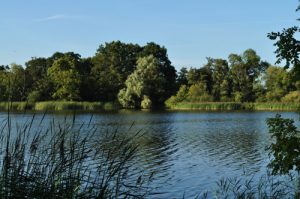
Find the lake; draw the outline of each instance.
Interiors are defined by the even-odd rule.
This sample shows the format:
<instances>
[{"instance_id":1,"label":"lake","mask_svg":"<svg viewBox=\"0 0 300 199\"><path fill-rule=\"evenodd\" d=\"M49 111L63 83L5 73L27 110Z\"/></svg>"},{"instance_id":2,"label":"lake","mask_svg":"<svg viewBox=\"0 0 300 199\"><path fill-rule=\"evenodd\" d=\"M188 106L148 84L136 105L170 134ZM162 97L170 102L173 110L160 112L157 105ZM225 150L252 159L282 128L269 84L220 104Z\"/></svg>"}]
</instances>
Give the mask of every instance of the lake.
<instances>
[{"instance_id":1,"label":"lake","mask_svg":"<svg viewBox=\"0 0 300 199\"><path fill-rule=\"evenodd\" d=\"M143 133L143 137L140 141L140 147L138 152L136 165L145 169L145 172L152 172L156 175L151 185L152 191L159 194L150 196L150 198L182 198L184 192L186 198L192 197L204 191L216 189L216 182L223 178L244 176L256 180L261 176L266 174L266 166L269 162L268 153L265 148L271 142L266 123L266 119L275 116L276 112L164 112L122 111L118 113L99 113L95 114L85 113L78 113L75 120L77 125L90 122L100 128L115 129L128 133L134 133L141 129ZM21 114L15 112L12 116L12 124L19 123L32 119L32 113ZM291 112L281 112L282 116L295 119L297 126L299 126L299 114ZM65 114L48 114L45 119L46 121L51 119L62 120L65 118ZM7 117L6 113L0 113L0 119L4 119ZM41 118L44 114L37 114L35 118ZM72 115L67 118L72 120ZM93 136L102 136L97 134Z\"/></svg>"}]
</instances>

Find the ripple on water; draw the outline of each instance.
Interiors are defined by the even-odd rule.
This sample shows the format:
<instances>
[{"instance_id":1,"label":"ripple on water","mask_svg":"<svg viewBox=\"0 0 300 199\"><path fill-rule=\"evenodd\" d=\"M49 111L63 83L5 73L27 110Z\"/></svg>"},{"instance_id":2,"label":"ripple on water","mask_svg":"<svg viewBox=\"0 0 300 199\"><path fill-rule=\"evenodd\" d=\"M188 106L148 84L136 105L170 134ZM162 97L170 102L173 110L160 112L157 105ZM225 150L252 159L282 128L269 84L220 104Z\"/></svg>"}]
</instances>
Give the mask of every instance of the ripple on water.
<instances>
[{"instance_id":1,"label":"ripple on water","mask_svg":"<svg viewBox=\"0 0 300 199\"><path fill-rule=\"evenodd\" d=\"M143 135L136 140L140 147L133 164L139 168L143 168L146 172L155 174L153 181L150 185L153 193L149 198L182 198L183 194L188 198L196 195L206 190L213 190L216 186L216 182L225 177L238 177L246 173L251 176L252 174L261 175L265 173L265 167L268 162L268 155L264 147L270 143L265 122L266 118L273 117L276 113L264 112L255 112L249 113L237 112L233 113L227 112L218 113L176 112L164 112L160 113L142 112L133 112L135 113L103 114L97 114L93 116L92 124L104 129L108 127L111 129L117 128L124 133L136 133L138 130L143 129ZM89 122L91 117L88 113L77 116L78 125L81 125L83 121ZM298 115L294 113L283 113L284 116L293 118L298 122ZM22 120L22 115L12 115L17 120ZM56 118L63 120L64 117L57 115ZM51 121L53 115L45 120ZM103 136L99 134L94 136Z\"/></svg>"}]
</instances>

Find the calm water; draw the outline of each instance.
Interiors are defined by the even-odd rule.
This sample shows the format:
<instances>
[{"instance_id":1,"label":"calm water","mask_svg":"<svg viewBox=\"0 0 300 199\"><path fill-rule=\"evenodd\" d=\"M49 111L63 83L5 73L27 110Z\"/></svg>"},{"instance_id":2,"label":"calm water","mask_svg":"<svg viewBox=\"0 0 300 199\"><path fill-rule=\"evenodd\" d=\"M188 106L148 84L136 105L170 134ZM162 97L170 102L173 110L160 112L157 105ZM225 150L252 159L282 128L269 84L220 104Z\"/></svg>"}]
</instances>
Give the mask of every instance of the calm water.
<instances>
[{"instance_id":1,"label":"calm water","mask_svg":"<svg viewBox=\"0 0 300 199\"><path fill-rule=\"evenodd\" d=\"M148 172L155 172L155 177L152 186L154 191L160 193L152 198L178 198L182 197L184 193L187 198L193 196L207 190L211 190L216 186L216 182L223 177L237 177L242 175L258 177L266 173L266 166L268 163L268 152L264 149L270 142L270 138L267 131L266 119L275 116L276 112L216 112L210 113L188 112L122 112L116 113L94 114L91 119L91 114L84 113L76 115L76 122L79 126L82 122L88 123L90 121L101 128L113 128L118 127L119 131L133 133L142 128L145 135L139 141L141 146L138 155L137 166L143 168ZM13 114L13 122L20 122L28 120L33 116L30 114ZM296 113L286 112L281 114L285 117L294 118L299 127L299 115ZM65 116L62 114L57 115L48 115L45 120L49 120L53 118L57 120L63 120ZM3 113L0 118L4 119L7 115ZM134 124L132 129L128 130L132 124ZM37 117L42 117L42 115L37 115Z\"/></svg>"}]
</instances>

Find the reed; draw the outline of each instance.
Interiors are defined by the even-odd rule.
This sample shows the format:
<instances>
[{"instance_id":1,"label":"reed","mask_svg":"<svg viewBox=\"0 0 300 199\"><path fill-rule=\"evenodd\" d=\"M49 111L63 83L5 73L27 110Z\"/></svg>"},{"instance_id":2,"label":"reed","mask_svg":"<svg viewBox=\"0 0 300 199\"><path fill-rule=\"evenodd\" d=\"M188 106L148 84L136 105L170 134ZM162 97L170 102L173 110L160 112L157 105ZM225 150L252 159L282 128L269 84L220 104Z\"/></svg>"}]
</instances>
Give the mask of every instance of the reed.
<instances>
[{"instance_id":1,"label":"reed","mask_svg":"<svg viewBox=\"0 0 300 199\"><path fill-rule=\"evenodd\" d=\"M267 111L296 111L300 110L300 104L296 103L247 103L225 102L206 102L196 103L186 102L182 102L169 107L170 110L190 110L211 111L229 111L240 110Z\"/></svg>"},{"instance_id":2,"label":"reed","mask_svg":"<svg viewBox=\"0 0 300 199\"><path fill-rule=\"evenodd\" d=\"M45 125L44 116L37 122L34 115L31 120L13 126L8 112L7 120L1 123L0 142L0 198L143 198L149 192L145 182L150 181L151 176L146 177L140 169L135 167L132 163L139 146L133 141L139 134L137 133L130 137L125 133L117 131L101 130L89 123L77 125L75 122L75 115L72 120L65 119L63 122L58 122L54 119Z\"/></svg>"},{"instance_id":3,"label":"reed","mask_svg":"<svg viewBox=\"0 0 300 199\"><path fill-rule=\"evenodd\" d=\"M35 110L36 111L63 111L72 110L91 111L99 111L108 110L106 111L114 110L118 110L119 108L117 103L111 102L105 102L107 103L99 102L86 102L64 101L45 101L43 102L37 102L33 103L23 102L0 102L0 111L6 111L9 109L13 111Z\"/></svg>"}]
</instances>

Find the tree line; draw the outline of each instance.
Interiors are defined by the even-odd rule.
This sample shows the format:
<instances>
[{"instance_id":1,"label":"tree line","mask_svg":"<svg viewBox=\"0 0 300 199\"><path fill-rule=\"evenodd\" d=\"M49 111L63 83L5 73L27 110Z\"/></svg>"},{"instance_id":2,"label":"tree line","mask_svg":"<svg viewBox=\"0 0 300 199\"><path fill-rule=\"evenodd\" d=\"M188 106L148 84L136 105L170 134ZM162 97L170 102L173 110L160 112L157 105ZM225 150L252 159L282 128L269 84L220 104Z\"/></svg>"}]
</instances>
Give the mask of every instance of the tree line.
<instances>
[{"instance_id":1,"label":"tree line","mask_svg":"<svg viewBox=\"0 0 300 199\"><path fill-rule=\"evenodd\" d=\"M53 100L80 101L90 101L113 102L119 101L118 96L126 105L126 107L136 107L136 101L142 98L151 98L151 104L154 106L162 105L165 100L176 91L176 69L172 66L168 57L166 48L152 42L144 46L140 46L136 44L129 44L118 41L114 41L100 46L94 56L86 58L82 58L79 54L72 52L63 53L57 52L49 57L34 57L27 61L24 68L20 65L14 64L0 67L0 101L27 101L31 102ZM152 93L157 88L161 88L158 99ZM130 87L130 84L135 85L139 85L139 87Z\"/></svg>"},{"instance_id":2,"label":"tree line","mask_svg":"<svg viewBox=\"0 0 300 199\"><path fill-rule=\"evenodd\" d=\"M207 58L207 62L202 68L183 68L179 71L177 81L180 86L178 92L173 96L167 100L166 104L171 107L178 103L187 102L288 102L295 103L300 102L300 76L296 70L286 70L285 68L271 65L267 62L261 60L261 59L254 50L248 49L240 55L236 54L230 54L227 60L223 59L219 59Z\"/></svg>"},{"instance_id":3,"label":"tree line","mask_svg":"<svg viewBox=\"0 0 300 199\"><path fill-rule=\"evenodd\" d=\"M214 58L207 58L207 63L201 67L183 67L177 72L168 57L166 48L152 42L142 46L135 44L114 41L100 45L94 57L82 58L79 54L72 52L63 53L57 52L50 57L34 57L27 61L24 68L20 65L0 66L0 101L27 101L31 102L52 100L116 102L125 108L145 108L162 107L165 103L169 106L182 102L265 102L269 101L300 102L300 79L297 71L273 66L261 59L254 50L249 49L241 54L229 54L228 59Z\"/></svg>"}]
</instances>

